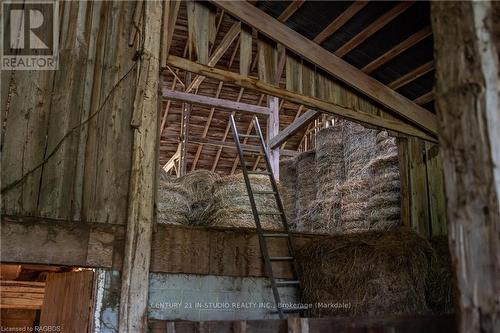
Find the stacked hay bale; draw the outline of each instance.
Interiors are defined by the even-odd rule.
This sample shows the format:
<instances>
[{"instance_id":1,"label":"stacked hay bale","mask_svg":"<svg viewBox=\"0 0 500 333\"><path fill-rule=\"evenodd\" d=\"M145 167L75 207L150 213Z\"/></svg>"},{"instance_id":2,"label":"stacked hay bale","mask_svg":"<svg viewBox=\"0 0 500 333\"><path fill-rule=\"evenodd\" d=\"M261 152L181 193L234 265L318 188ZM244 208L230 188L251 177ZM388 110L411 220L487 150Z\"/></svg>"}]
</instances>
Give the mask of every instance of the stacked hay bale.
<instances>
[{"instance_id":1,"label":"stacked hay bale","mask_svg":"<svg viewBox=\"0 0 500 333\"><path fill-rule=\"evenodd\" d=\"M323 129L317 133L316 140L316 154L315 158L316 166L317 190L316 200L313 201L301 216L301 220L305 230L310 232L335 233L340 231L341 223L340 215L341 199L339 187L345 180L343 134L343 122L338 122L332 127Z\"/></svg>"},{"instance_id":2,"label":"stacked hay bale","mask_svg":"<svg viewBox=\"0 0 500 333\"><path fill-rule=\"evenodd\" d=\"M304 152L297 156L296 170L297 176L297 183L296 190L297 188L296 201L296 216L299 217L306 213L309 206L316 198L317 188L316 169L315 158L316 152L313 150ZM295 227L295 231L304 231L304 227L302 224L302 219L298 218Z\"/></svg>"},{"instance_id":3,"label":"stacked hay bale","mask_svg":"<svg viewBox=\"0 0 500 333\"><path fill-rule=\"evenodd\" d=\"M396 146L395 138L389 136L386 131L380 131L376 136L376 154L370 162L369 168L371 172L370 180L371 196L367 207L369 214L368 218L371 230L388 230L397 227L400 223L400 208L401 204L400 189L400 177L397 144Z\"/></svg>"},{"instance_id":4,"label":"stacked hay bale","mask_svg":"<svg viewBox=\"0 0 500 333\"><path fill-rule=\"evenodd\" d=\"M288 223L292 229L295 229L296 219L296 211L295 211L297 188L297 180L296 159L286 159L281 161L280 162L280 180L279 185L278 183L281 198L285 212Z\"/></svg>"},{"instance_id":5,"label":"stacked hay bale","mask_svg":"<svg viewBox=\"0 0 500 333\"><path fill-rule=\"evenodd\" d=\"M212 197L214 183L220 180L220 176L214 172L206 170L198 170L187 174L179 179L180 184L182 184L183 188L189 193L190 202L189 225L201 225L206 226L211 223L214 207Z\"/></svg>"},{"instance_id":6,"label":"stacked hay bale","mask_svg":"<svg viewBox=\"0 0 500 333\"><path fill-rule=\"evenodd\" d=\"M430 243L411 230L401 229L396 231L386 232L368 232L331 236L319 242L312 242L297 250L297 257L301 270L303 303L314 304L308 316L370 316L427 314L429 310L426 300L426 287L435 255ZM321 307L321 304L332 305L328 307Z\"/></svg>"},{"instance_id":7,"label":"stacked hay bale","mask_svg":"<svg viewBox=\"0 0 500 333\"><path fill-rule=\"evenodd\" d=\"M167 182L163 181L159 181L157 204L157 215L159 223L183 225L188 225L191 212L191 201L190 194L179 181L175 180Z\"/></svg>"},{"instance_id":8,"label":"stacked hay bale","mask_svg":"<svg viewBox=\"0 0 500 333\"><path fill-rule=\"evenodd\" d=\"M341 195L341 212L342 228L345 233L364 231L369 229L369 224L367 206L370 196L370 175L369 163L373 156L375 148L376 136L377 131L365 128L358 124L351 122L346 122L344 130L344 156L346 175L346 181L338 188Z\"/></svg>"},{"instance_id":9,"label":"stacked hay bale","mask_svg":"<svg viewBox=\"0 0 500 333\"><path fill-rule=\"evenodd\" d=\"M224 177L214 183L213 197L214 201L213 205L212 226L225 226L255 228L255 223L243 175L238 173L237 175ZM270 194L256 194L254 197L259 212L277 212L278 210L274 196ZM271 191L272 187L268 176L250 175L250 180L253 191ZM263 229L281 229L281 218L277 215L261 215L260 218Z\"/></svg>"}]
</instances>

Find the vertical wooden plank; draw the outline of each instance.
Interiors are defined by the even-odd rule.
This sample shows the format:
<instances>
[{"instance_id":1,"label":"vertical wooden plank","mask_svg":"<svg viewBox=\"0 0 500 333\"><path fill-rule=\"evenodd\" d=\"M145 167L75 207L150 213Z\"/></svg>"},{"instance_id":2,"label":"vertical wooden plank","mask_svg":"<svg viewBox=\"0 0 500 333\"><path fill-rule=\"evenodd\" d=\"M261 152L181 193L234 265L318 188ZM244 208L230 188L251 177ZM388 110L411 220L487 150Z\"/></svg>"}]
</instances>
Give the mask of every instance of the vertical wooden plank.
<instances>
[{"instance_id":1,"label":"vertical wooden plank","mask_svg":"<svg viewBox=\"0 0 500 333\"><path fill-rule=\"evenodd\" d=\"M168 56L171 44L179 9L180 7L181 1L165 1L163 6L162 33L161 56L161 66L163 69L167 65L166 61Z\"/></svg>"},{"instance_id":2,"label":"vertical wooden plank","mask_svg":"<svg viewBox=\"0 0 500 333\"><path fill-rule=\"evenodd\" d=\"M86 270L88 271L57 273L52 273L48 275L45 289L45 295L40 317L39 327L48 327L59 328L61 332L88 332L90 328L91 316L91 311L94 302L93 297L93 281L94 271Z\"/></svg>"},{"instance_id":3,"label":"vertical wooden plank","mask_svg":"<svg viewBox=\"0 0 500 333\"><path fill-rule=\"evenodd\" d=\"M286 61L286 89L292 91L299 93L302 93L302 59L292 54L288 54Z\"/></svg>"},{"instance_id":4,"label":"vertical wooden plank","mask_svg":"<svg viewBox=\"0 0 500 333\"><path fill-rule=\"evenodd\" d=\"M186 1L186 5L188 17L189 50L191 55L195 50L198 62L204 64L208 63L209 44L210 32L215 30L215 28L210 28L210 22L215 23L215 20L210 20L210 15L215 15L212 13L207 5L201 2L189 0L190 1Z\"/></svg>"},{"instance_id":5,"label":"vertical wooden plank","mask_svg":"<svg viewBox=\"0 0 500 333\"><path fill-rule=\"evenodd\" d=\"M142 114L141 126L134 129L132 164L132 171L130 177L130 186L127 229L123 262L119 326L121 332L145 332L147 325L147 304L153 221L154 223L154 188L156 173L156 154L158 147L159 114L158 107L159 60L160 54L159 44L157 40L161 30L162 2L145 2L145 12L147 19L144 25L144 38L143 53L139 68L139 72L145 72L147 76L145 85L136 89L144 91L138 98L143 99L143 103L133 103L142 106L142 110L134 109L134 113Z\"/></svg>"},{"instance_id":6,"label":"vertical wooden plank","mask_svg":"<svg viewBox=\"0 0 500 333\"><path fill-rule=\"evenodd\" d=\"M268 99L268 106L270 111L267 123L268 124L267 135L267 143L269 148L269 143L271 139L278 135L279 131L279 98L270 96ZM272 170L274 176L277 181L279 180L279 157L280 159L279 147L273 149L269 149L270 156L269 157Z\"/></svg>"},{"instance_id":7,"label":"vertical wooden plank","mask_svg":"<svg viewBox=\"0 0 500 333\"><path fill-rule=\"evenodd\" d=\"M305 62L302 65L302 93L305 95L315 97L316 95L316 77L315 68L312 64Z\"/></svg>"},{"instance_id":8,"label":"vertical wooden plank","mask_svg":"<svg viewBox=\"0 0 500 333\"><path fill-rule=\"evenodd\" d=\"M444 177L441 157L439 155L439 146L428 142L425 143L426 155L426 162L427 178L429 198L429 206L431 229L431 235L434 236L447 234L446 204L445 200Z\"/></svg>"},{"instance_id":9,"label":"vertical wooden plank","mask_svg":"<svg viewBox=\"0 0 500 333\"><path fill-rule=\"evenodd\" d=\"M258 46L258 71L259 79L267 83L275 84L275 80L277 72L277 53L276 44L271 40L262 35L259 35Z\"/></svg>"},{"instance_id":10,"label":"vertical wooden plank","mask_svg":"<svg viewBox=\"0 0 500 333\"><path fill-rule=\"evenodd\" d=\"M250 27L245 24L241 24L240 47L240 74L244 76L248 76L252 60L252 31Z\"/></svg>"},{"instance_id":11,"label":"vertical wooden plank","mask_svg":"<svg viewBox=\"0 0 500 333\"><path fill-rule=\"evenodd\" d=\"M399 167L400 171L401 201L401 224L408 227L411 227L411 201L410 180L410 176L408 142L407 138L398 138L397 141L398 153Z\"/></svg>"},{"instance_id":12,"label":"vertical wooden plank","mask_svg":"<svg viewBox=\"0 0 500 333\"><path fill-rule=\"evenodd\" d=\"M413 137L408 139L408 150L410 183L411 209L411 227L424 237L429 238L430 236L430 231L428 202L427 174L425 160L425 145L424 141Z\"/></svg>"}]
</instances>

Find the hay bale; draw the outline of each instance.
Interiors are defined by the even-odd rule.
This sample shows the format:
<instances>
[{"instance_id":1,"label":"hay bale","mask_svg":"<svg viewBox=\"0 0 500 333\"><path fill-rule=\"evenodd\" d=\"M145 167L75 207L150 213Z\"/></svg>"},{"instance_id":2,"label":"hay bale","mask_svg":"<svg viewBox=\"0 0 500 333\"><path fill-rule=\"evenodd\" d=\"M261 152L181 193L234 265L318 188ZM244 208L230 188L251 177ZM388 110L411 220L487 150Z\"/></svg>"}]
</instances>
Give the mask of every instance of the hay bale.
<instances>
[{"instance_id":1,"label":"hay bale","mask_svg":"<svg viewBox=\"0 0 500 333\"><path fill-rule=\"evenodd\" d=\"M314 305L307 316L372 316L422 314L430 313L426 301L426 282L434 256L434 252L429 242L410 230L401 229L396 231L386 232L368 232L344 235L331 236L320 241L311 242L297 250L297 257L302 273L301 277L303 302ZM322 304L349 303L349 308L317 307L318 303Z\"/></svg>"},{"instance_id":2,"label":"hay bale","mask_svg":"<svg viewBox=\"0 0 500 333\"><path fill-rule=\"evenodd\" d=\"M341 214L342 228L345 233L359 232L369 230L369 222L367 206L368 201L371 194L369 181L371 176L369 163L373 156L375 151L376 135L377 131L365 128L358 124L350 122L345 122L344 137L344 156L346 175L346 181L338 188L342 195L341 204Z\"/></svg>"},{"instance_id":3,"label":"hay bale","mask_svg":"<svg viewBox=\"0 0 500 333\"><path fill-rule=\"evenodd\" d=\"M343 133L344 128L342 123L337 123L335 126L323 129L318 132L316 136L316 170L318 187L317 196L318 199L327 198L331 196L335 190L335 188L345 181Z\"/></svg>"},{"instance_id":4,"label":"hay bale","mask_svg":"<svg viewBox=\"0 0 500 333\"><path fill-rule=\"evenodd\" d=\"M433 266L433 270L428 283L426 296L429 307L437 314L445 314L454 313L454 302L455 292L453 272L451 260L451 256L449 250L448 239L447 235L433 236L430 241L431 244L436 253L436 260Z\"/></svg>"},{"instance_id":5,"label":"hay bale","mask_svg":"<svg viewBox=\"0 0 500 333\"><path fill-rule=\"evenodd\" d=\"M386 131L382 131L377 134L376 141L376 148L377 154L370 162L369 167L371 171L370 183L371 191L371 196L367 205L370 229L375 230L387 230L395 228L400 225L400 208L401 204L400 183L400 176L398 156L398 152L395 139L389 136Z\"/></svg>"},{"instance_id":6,"label":"hay bale","mask_svg":"<svg viewBox=\"0 0 500 333\"><path fill-rule=\"evenodd\" d=\"M279 188L280 194L288 223L292 229L294 228L296 221L296 207L297 181L296 159L286 159L281 161L280 162L280 177Z\"/></svg>"},{"instance_id":7,"label":"hay bale","mask_svg":"<svg viewBox=\"0 0 500 333\"><path fill-rule=\"evenodd\" d=\"M158 223L173 224L189 224L189 218L191 211L191 202L189 193L178 181L168 182L159 181L157 209L158 219Z\"/></svg>"},{"instance_id":8,"label":"hay bale","mask_svg":"<svg viewBox=\"0 0 500 333\"><path fill-rule=\"evenodd\" d=\"M179 182L188 193L191 206L188 220L190 225L208 226L211 222L214 208L213 201L213 186L216 181L220 180L220 176L213 172L206 170L198 170L189 173L179 179Z\"/></svg>"},{"instance_id":9,"label":"hay bale","mask_svg":"<svg viewBox=\"0 0 500 333\"><path fill-rule=\"evenodd\" d=\"M256 227L243 175L238 173L237 175L223 177L214 183L214 189L213 193L214 203L214 211L212 223L213 226L224 226L254 228ZM254 196L257 207L260 212L265 211L277 211L276 202L273 195L264 195L260 194ZM268 176L250 175L250 180L253 191L271 191L272 187ZM281 229L281 220L279 216L275 215L260 215L261 224L264 229Z\"/></svg>"},{"instance_id":10,"label":"hay bale","mask_svg":"<svg viewBox=\"0 0 500 333\"><path fill-rule=\"evenodd\" d=\"M304 152L297 156L297 183L296 206L296 213L298 217L305 213L309 205L316 199L317 187L316 179L315 152L314 150L310 151ZM301 223L301 219L298 219L295 230L302 231L303 227Z\"/></svg>"}]
</instances>

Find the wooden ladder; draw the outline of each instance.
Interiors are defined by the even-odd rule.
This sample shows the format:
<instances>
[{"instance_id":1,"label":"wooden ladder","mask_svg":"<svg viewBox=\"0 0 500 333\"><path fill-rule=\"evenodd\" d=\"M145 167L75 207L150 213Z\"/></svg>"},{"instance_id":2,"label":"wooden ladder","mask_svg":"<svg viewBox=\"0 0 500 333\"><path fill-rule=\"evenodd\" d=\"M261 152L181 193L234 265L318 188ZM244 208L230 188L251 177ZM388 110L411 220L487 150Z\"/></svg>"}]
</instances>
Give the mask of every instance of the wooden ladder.
<instances>
[{"instance_id":1,"label":"wooden ladder","mask_svg":"<svg viewBox=\"0 0 500 333\"><path fill-rule=\"evenodd\" d=\"M253 118L256 135L239 134L235 122L234 115L230 115L230 120L233 137L237 148L248 194L259 240L260 250L264 261L266 272L270 280L277 311L281 319L285 318L285 313L294 313L302 311L304 308L294 307L287 307L283 308L280 297L279 288L290 286L295 286L299 292L299 300L300 298L300 282L298 274L298 265L295 256L292 237L290 232L277 186L269 159L269 155L257 116ZM248 171L244 157L244 151L241 146L240 138L253 138L258 139L265 161L266 171ZM278 233L267 233L262 230L260 219L262 215L276 215L280 217L284 229ZM293 268L294 278L290 280L283 280L277 281L273 274L273 263L286 261L290 262ZM288 254L284 256L269 256L267 242L270 238L286 238L287 242ZM276 201L277 211L259 211L254 198L255 195L273 195ZM257 191L252 189L252 185L249 176L252 174L265 175L269 177L272 189L271 191Z\"/></svg>"}]
</instances>

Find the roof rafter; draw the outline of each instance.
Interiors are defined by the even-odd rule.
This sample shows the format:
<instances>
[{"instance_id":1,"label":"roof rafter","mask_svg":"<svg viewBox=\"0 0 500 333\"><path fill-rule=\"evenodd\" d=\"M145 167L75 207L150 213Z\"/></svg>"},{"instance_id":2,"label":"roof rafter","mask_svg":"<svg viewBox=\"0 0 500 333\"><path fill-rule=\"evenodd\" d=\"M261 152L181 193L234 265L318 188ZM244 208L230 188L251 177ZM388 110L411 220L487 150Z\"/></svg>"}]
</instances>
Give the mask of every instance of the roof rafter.
<instances>
[{"instance_id":1,"label":"roof rafter","mask_svg":"<svg viewBox=\"0 0 500 333\"><path fill-rule=\"evenodd\" d=\"M357 13L367 5L368 1L356 1L352 4L323 30L312 40L319 44L320 44L330 37L332 35L346 23Z\"/></svg>"},{"instance_id":2,"label":"roof rafter","mask_svg":"<svg viewBox=\"0 0 500 333\"><path fill-rule=\"evenodd\" d=\"M437 135L437 121L435 115L414 103L391 89L323 48L270 16L262 11L246 2L240 1L230 1L210 0L210 1L247 24L255 28L270 38L283 45L324 70L349 86L373 99L389 109L433 134Z\"/></svg>"},{"instance_id":3,"label":"roof rafter","mask_svg":"<svg viewBox=\"0 0 500 333\"><path fill-rule=\"evenodd\" d=\"M304 0L294 0L280 15L278 18L278 19L280 22L284 22L288 20L304 3Z\"/></svg>"},{"instance_id":4,"label":"roof rafter","mask_svg":"<svg viewBox=\"0 0 500 333\"><path fill-rule=\"evenodd\" d=\"M430 61L416 68L410 72L404 75L388 84L389 87L393 89L397 89L409 83L426 74L430 72L434 69L434 61Z\"/></svg>"},{"instance_id":5,"label":"roof rafter","mask_svg":"<svg viewBox=\"0 0 500 333\"><path fill-rule=\"evenodd\" d=\"M363 42L382 28L402 13L412 5L414 1L403 1L381 16L352 38L350 40L335 51L334 54L340 57L342 57L348 53Z\"/></svg>"}]
</instances>

